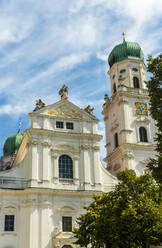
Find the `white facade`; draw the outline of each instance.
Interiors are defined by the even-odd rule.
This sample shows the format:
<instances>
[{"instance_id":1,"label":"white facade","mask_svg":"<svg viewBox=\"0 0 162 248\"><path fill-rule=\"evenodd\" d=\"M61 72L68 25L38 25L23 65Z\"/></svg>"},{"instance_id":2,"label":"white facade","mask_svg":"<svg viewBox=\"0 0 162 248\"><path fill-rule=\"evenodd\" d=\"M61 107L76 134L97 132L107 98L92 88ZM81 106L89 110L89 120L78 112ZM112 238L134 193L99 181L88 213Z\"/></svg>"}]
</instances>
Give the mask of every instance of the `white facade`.
<instances>
[{"instance_id":1,"label":"white facade","mask_svg":"<svg viewBox=\"0 0 162 248\"><path fill-rule=\"evenodd\" d=\"M107 164L107 168L112 174L116 175L118 171L126 169L134 169L139 176L147 170L146 166L149 158L155 156L155 144L154 139L156 130L154 121L149 114L149 98L145 83L146 77L145 66L142 60L126 59L125 60L115 63L110 69L108 73L110 75L111 87L111 98L106 97L102 112L104 116L106 136L106 148L107 154L105 161ZM142 126L146 131L146 138L142 140L140 136L140 129ZM145 110L139 111L137 108L141 103ZM137 89L134 84L134 80L138 81ZM118 140L117 145L115 134Z\"/></svg>"},{"instance_id":2,"label":"white facade","mask_svg":"<svg viewBox=\"0 0 162 248\"><path fill-rule=\"evenodd\" d=\"M93 114L93 109L89 106L83 110L67 100L68 92L66 85L58 92L61 96L61 100L54 104L47 106L39 99L36 108L33 112L29 114L30 122L30 128L24 133L22 142L16 155L3 156L0 161L0 248L74 248L79 247L73 243L75 240L71 231L69 228L76 226L76 219L84 211L83 207L91 202L94 194L111 191L117 183L116 175L118 171L126 169L134 169L139 176L146 171L147 160L155 155L155 145L154 141L155 131L155 124L149 113L149 98L145 83L145 66L142 60L130 59L126 59L112 65L109 71L112 97L105 96L105 102L103 106L103 113L105 122L106 138L106 147L107 155L105 159L107 163L107 169L104 168L100 161L100 143L102 136L98 134L98 120Z\"/></svg>"},{"instance_id":3,"label":"white facade","mask_svg":"<svg viewBox=\"0 0 162 248\"><path fill-rule=\"evenodd\" d=\"M76 226L76 218L84 211L83 207L91 202L93 195L112 190L117 181L101 164L99 157L101 136L98 133L97 127L98 121L95 116L79 108L67 100L64 99L54 104L46 107L29 114L30 122L30 128L24 132L23 139L11 169L0 172L0 248L52 248L57 247L61 248L65 245L71 245L71 247L78 247L73 244L74 239L71 231L64 231L62 222L64 217L68 217L72 218L72 226ZM59 157L65 155L71 158L73 175L72 178L60 178ZM14 216L14 230L10 231L5 231L5 216ZM67 123L73 123L72 129L67 129ZM59 121L64 124L62 128L56 127Z\"/></svg>"}]
</instances>

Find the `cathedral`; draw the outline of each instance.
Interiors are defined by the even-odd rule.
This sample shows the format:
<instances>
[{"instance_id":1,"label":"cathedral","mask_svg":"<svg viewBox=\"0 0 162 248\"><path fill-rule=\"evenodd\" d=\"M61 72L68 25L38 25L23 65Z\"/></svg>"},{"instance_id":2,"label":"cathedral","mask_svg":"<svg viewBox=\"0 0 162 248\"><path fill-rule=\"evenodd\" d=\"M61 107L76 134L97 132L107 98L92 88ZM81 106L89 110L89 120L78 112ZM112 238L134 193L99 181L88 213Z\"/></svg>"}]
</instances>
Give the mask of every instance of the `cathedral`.
<instances>
[{"instance_id":1,"label":"cathedral","mask_svg":"<svg viewBox=\"0 0 162 248\"><path fill-rule=\"evenodd\" d=\"M91 202L94 194L111 191L118 182L116 176L117 172L126 169L134 169L138 175L146 173L148 158L155 156L155 147L154 138L156 130L154 121L151 117L149 111L149 97L145 82L146 70L143 52L138 43L125 41L123 36L123 42L113 48L108 58L111 89L111 97L105 94L102 112L105 121L106 155L104 160L107 164L105 169L100 160L100 142L103 138L98 132L98 121L93 112L93 107L89 106L82 109L68 100L68 89L65 84L59 91L60 101L47 106L43 103L41 99L37 100L35 108L28 116L30 120L30 127L22 134L20 125L17 133L6 139L3 150L3 155L0 160L0 248L76 248L75 241L72 231L78 216L85 211L83 207Z\"/></svg>"}]
</instances>

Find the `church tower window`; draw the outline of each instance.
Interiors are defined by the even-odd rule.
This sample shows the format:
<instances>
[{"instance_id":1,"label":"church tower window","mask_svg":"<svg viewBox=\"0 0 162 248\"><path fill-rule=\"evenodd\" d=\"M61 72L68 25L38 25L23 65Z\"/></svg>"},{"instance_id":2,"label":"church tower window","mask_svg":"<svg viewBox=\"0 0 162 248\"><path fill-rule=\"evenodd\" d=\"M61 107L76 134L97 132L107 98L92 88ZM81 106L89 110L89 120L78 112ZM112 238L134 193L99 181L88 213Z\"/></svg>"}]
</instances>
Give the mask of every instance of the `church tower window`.
<instances>
[{"instance_id":1,"label":"church tower window","mask_svg":"<svg viewBox=\"0 0 162 248\"><path fill-rule=\"evenodd\" d=\"M118 134L116 132L114 136L114 141L115 147L116 149L119 145L118 140Z\"/></svg>"},{"instance_id":2,"label":"church tower window","mask_svg":"<svg viewBox=\"0 0 162 248\"><path fill-rule=\"evenodd\" d=\"M146 128L142 127L139 128L140 142L148 142L147 135L147 133Z\"/></svg>"},{"instance_id":3,"label":"church tower window","mask_svg":"<svg viewBox=\"0 0 162 248\"><path fill-rule=\"evenodd\" d=\"M62 220L62 231L65 232L72 232L72 217L64 217L63 215Z\"/></svg>"},{"instance_id":4,"label":"church tower window","mask_svg":"<svg viewBox=\"0 0 162 248\"><path fill-rule=\"evenodd\" d=\"M73 163L72 159L68 156L67 155L63 155L59 157L59 178L61 178L72 179L73 177Z\"/></svg>"},{"instance_id":5,"label":"church tower window","mask_svg":"<svg viewBox=\"0 0 162 248\"><path fill-rule=\"evenodd\" d=\"M115 95L116 91L116 84L114 82L113 88L113 92Z\"/></svg>"},{"instance_id":6,"label":"church tower window","mask_svg":"<svg viewBox=\"0 0 162 248\"><path fill-rule=\"evenodd\" d=\"M139 85L139 79L137 77L133 77L133 82L134 88L140 88Z\"/></svg>"},{"instance_id":7,"label":"church tower window","mask_svg":"<svg viewBox=\"0 0 162 248\"><path fill-rule=\"evenodd\" d=\"M5 215L5 222L4 231L14 231L14 215Z\"/></svg>"},{"instance_id":8,"label":"church tower window","mask_svg":"<svg viewBox=\"0 0 162 248\"><path fill-rule=\"evenodd\" d=\"M125 73L126 71L127 70L124 69L120 70L120 73Z\"/></svg>"},{"instance_id":9,"label":"church tower window","mask_svg":"<svg viewBox=\"0 0 162 248\"><path fill-rule=\"evenodd\" d=\"M139 70L136 68L132 68L133 71L136 72Z\"/></svg>"}]
</instances>

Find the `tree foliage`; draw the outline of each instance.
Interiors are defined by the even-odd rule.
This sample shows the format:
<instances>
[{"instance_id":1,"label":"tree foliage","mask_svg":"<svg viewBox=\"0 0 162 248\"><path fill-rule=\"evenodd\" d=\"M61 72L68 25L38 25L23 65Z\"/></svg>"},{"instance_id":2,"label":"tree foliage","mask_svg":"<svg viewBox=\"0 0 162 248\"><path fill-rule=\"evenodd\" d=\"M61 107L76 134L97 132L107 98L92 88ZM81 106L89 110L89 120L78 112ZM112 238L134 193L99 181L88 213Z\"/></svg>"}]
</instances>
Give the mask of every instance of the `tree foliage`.
<instances>
[{"instance_id":1,"label":"tree foliage","mask_svg":"<svg viewBox=\"0 0 162 248\"><path fill-rule=\"evenodd\" d=\"M96 248L102 247L104 246L110 248L127 248L148 247L147 244L159 245L162 241L162 231L160 211L159 209L160 203L159 189L150 175L147 174L137 177L133 170L127 170L118 174L118 178L120 183L116 186L114 191L96 196L94 196L94 201L87 207L85 207L86 213L81 215L77 220L79 227L74 229L74 233L77 240L76 244L78 244L82 247L86 247L90 244Z\"/></svg>"},{"instance_id":2,"label":"tree foliage","mask_svg":"<svg viewBox=\"0 0 162 248\"><path fill-rule=\"evenodd\" d=\"M157 146L156 150L157 152L157 158L155 159L151 159L151 160L148 166L151 171L153 176L158 183L162 183L162 54L161 54L155 58L151 56L149 56L148 60L148 64L147 71L151 73L152 75L147 83L150 99L150 111L153 118L156 122L157 130L156 138Z\"/></svg>"}]
</instances>

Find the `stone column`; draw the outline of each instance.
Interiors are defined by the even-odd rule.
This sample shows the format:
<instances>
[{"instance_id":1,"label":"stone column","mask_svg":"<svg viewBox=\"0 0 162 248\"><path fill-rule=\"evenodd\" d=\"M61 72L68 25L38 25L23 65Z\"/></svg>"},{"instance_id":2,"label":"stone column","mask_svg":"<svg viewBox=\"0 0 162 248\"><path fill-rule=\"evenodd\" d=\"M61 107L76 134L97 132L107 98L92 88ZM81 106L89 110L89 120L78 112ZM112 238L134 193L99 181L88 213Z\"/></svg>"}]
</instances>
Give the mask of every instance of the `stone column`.
<instances>
[{"instance_id":1,"label":"stone column","mask_svg":"<svg viewBox=\"0 0 162 248\"><path fill-rule=\"evenodd\" d=\"M51 164L52 170L51 169L52 175L53 183L58 183L59 176L58 163L58 154L56 154L56 153L52 148L51 152L52 162Z\"/></svg>"},{"instance_id":2,"label":"stone column","mask_svg":"<svg viewBox=\"0 0 162 248\"><path fill-rule=\"evenodd\" d=\"M73 174L74 180L74 181L77 185L79 182L79 157L75 156L74 158L73 156L73 168L74 176Z\"/></svg>"},{"instance_id":3,"label":"stone column","mask_svg":"<svg viewBox=\"0 0 162 248\"><path fill-rule=\"evenodd\" d=\"M121 118L120 122L121 128L121 142L122 144L127 142L126 131L127 129L128 131L129 127L128 123L130 123L130 120L129 122L128 117L129 111L127 107L128 104L128 100L124 97L123 96L120 100L119 105L120 103L120 108Z\"/></svg>"},{"instance_id":4,"label":"stone column","mask_svg":"<svg viewBox=\"0 0 162 248\"><path fill-rule=\"evenodd\" d=\"M38 144L38 178L39 182L42 182L43 180L43 160L42 145L40 144Z\"/></svg>"},{"instance_id":5,"label":"stone column","mask_svg":"<svg viewBox=\"0 0 162 248\"><path fill-rule=\"evenodd\" d=\"M51 247L50 245L52 241L51 238L51 234L53 230L51 230L51 226L48 224L50 223L49 220L49 214L51 206L50 202L49 201L45 199L44 201L42 198L43 202L41 204L41 238L42 236L40 248Z\"/></svg>"},{"instance_id":6,"label":"stone column","mask_svg":"<svg viewBox=\"0 0 162 248\"><path fill-rule=\"evenodd\" d=\"M81 147L81 151L80 166L80 181L81 189L84 189L84 175L85 171L84 166L84 150L82 149L82 145Z\"/></svg>"},{"instance_id":7,"label":"stone column","mask_svg":"<svg viewBox=\"0 0 162 248\"><path fill-rule=\"evenodd\" d=\"M99 155L100 148L97 144L96 146L93 146L93 153L94 167L94 171L95 183L100 184L101 184L100 169L99 164L100 160Z\"/></svg>"},{"instance_id":8,"label":"stone column","mask_svg":"<svg viewBox=\"0 0 162 248\"><path fill-rule=\"evenodd\" d=\"M93 148L89 150L90 164L90 179L91 185L95 185L95 167L94 169L95 165L94 156L93 157L94 153L93 155L94 151L95 150L91 150L95 147L91 147Z\"/></svg>"},{"instance_id":9,"label":"stone column","mask_svg":"<svg viewBox=\"0 0 162 248\"><path fill-rule=\"evenodd\" d=\"M40 244L39 239L40 237L39 232L39 227L40 225L39 220L40 222L39 215L39 209L37 205L34 201L34 199L31 199L28 208L29 206L29 248L39 248L39 242Z\"/></svg>"},{"instance_id":10,"label":"stone column","mask_svg":"<svg viewBox=\"0 0 162 248\"><path fill-rule=\"evenodd\" d=\"M81 148L83 151L83 159L84 175L84 184L89 184L90 182L90 165L88 153L89 146L87 145L82 145Z\"/></svg>"},{"instance_id":11,"label":"stone column","mask_svg":"<svg viewBox=\"0 0 162 248\"><path fill-rule=\"evenodd\" d=\"M49 181L49 151L50 143L46 141L44 141L43 143L42 141L43 151L43 180L45 181Z\"/></svg>"},{"instance_id":12,"label":"stone column","mask_svg":"<svg viewBox=\"0 0 162 248\"><path fill-rule=\"evenodd\" d=\"M38 141L36 140L32 140L31 143L31 162L32 160L31 169L31 179L33 180L37 180L38 178L38 158L37 153L38 153L37 149Z\"/></svg>"}]
</instances>

